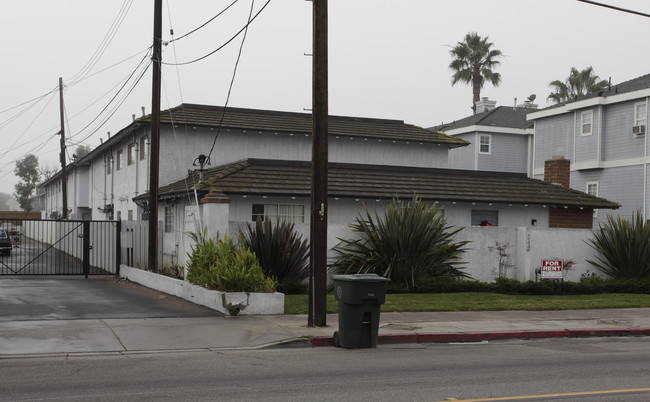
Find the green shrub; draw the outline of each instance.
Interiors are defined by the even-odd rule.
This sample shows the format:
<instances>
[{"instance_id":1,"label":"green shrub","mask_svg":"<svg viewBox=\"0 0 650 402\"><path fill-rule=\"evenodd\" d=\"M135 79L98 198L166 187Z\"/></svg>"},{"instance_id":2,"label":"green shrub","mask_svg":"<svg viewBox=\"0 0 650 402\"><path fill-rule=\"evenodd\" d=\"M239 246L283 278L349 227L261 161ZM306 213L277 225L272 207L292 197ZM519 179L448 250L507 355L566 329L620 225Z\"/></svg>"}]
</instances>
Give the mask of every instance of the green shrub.
<instances>
[{"instance_id":1,"label":"green shrub","mask_svg":"<svg viewBox=\"0 0 650 402\"><path fill-rule=\"evenodd\" d=\"M265 276L255 256L248 248L235 245L227 235L221 240L217 237L217 241L208 238L205 231L201 234L197 235L193 233L189 234L195 243L189 255L187 281L211 289L227 292L274 292L276 287L276 280Z\"/></svg>"},{"instance_id":2,"label":"green shrub","mask_svg":"<svg viewBox=\"0 0 650 402\"><path fill-rule=\"evenodd\" d=\"M456 277L465 278L470 276L458 268L460 256L468 242L453 242L454 237L462 228L454 230L447 223L442 210L435 205L430 207L415 195L405 206L396 198L386 208L384 216L380 216L375 209L372 215L364 205L365 213L360 213L355 222L349 226L359 237L353 240L339 239L340 243L332 249L337 256L331 267L337 272L374 273L391 278L393 282L404 284L408 290L413 290L421 279L437 277Z\"/></svg>"},{"instance_id":3,"label":"green shrub","mask_svg":"<svg viewBox=\"0 0 650 402\"><path fill-rule=\"evenodd\" d=\"M308 241L303 239L294 229L294 224L282 221L273 226L271 220L267 218L263 222L258 218L255 225L247 224L247 229L242 235L242 241L255 255L265 275L276 278L278 282L278 291L285 293L303 293L306 289L305 280L309 275L309 255L310 249Z\"/></svg>"},{"instance_id":4,"label":"green shrub","mask_svg":"<svg viewBox=\"0 0 650 402\"><path fill-rule=\"evenodd\" d=\"M635 279L650 278L650 223L644 221L638 210L630 221L623 217L614 217L607 215L607 224L600 224L594 238L590 240L589 245L601 254L596 261L586 260L607 276L616 279Z\"/></svg>"}]
</instances>

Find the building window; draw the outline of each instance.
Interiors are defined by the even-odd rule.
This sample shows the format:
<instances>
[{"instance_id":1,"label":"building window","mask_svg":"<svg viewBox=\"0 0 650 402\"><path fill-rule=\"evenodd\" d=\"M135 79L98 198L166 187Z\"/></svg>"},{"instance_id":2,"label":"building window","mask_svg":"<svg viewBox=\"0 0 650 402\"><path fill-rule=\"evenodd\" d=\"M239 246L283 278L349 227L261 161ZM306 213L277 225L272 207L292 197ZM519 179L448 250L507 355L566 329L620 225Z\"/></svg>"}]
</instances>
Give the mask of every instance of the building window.
<instances>
[{"instance_id":1,"label":"building window","mask_svg":"<svg viewBox=\"0 0 650 402\"><path fill-rule=\"evenodd\" d=\"M173 232L174 228L174 212L173 207L165 207L165 216L164 225L165 231L166 233Z\"/></svg>"},{"instance_id":2,"label":"building window","mask_svg":"<svg viewBox=\"0 0 650 402\"><path fill-rule=\"evenodd\" d=\"M144 136L140 138L140 144L139 148L140 156L140 160L143 160L147 158L147 142L148 138L145 136Z\"/></svg>"},{"instance_id":3,"label":"building window","mask_svg":"<svg viewBox=\"0 0 650 402\"><path fill-rule=\"evenodd\" d=\"M133 221L133 210L128 210L128 221Z\"/></svg>"},{"instance_id":4,"label":"building window","mask_svg":"<svg viewBox=\"0 0 650 402\"><path fill-rule=\"evenodd\" d=\"M585 111L581 113L581 135L585 136L589 135L592 135L593 119L593 111Z\"/></svg>"},{"instance_id":5,"label":"building window","mask_svg":"<svg viewBox=\"0 0 650 402\"><path fill-rule=\"evenodd\" d=\"M118 150L117 153L117 163L116 170L121 170L123 167L123 150Z\"/></svg>"},{"instance_id":6,"label":"building window","mask_svg":"<svg viewBox=\"0 0 650 402\"><path fill-rule=\"evenodd\" d=\"M482 154L490 154L491 152L491 136L489 135L483 134L479 136L479 153Z\"/></svg>"},{"instance_id":7,"label":"building window","mask_svg":"<svg viewBox=\"0 0 650 402\"><path fill-rule=\"evenodd\" d=\"M596 181L592 182L587 182L586 185L586 193L597 197L598 195L598 191L599 183ZM593 217L597 217L598 215L598 210L594 208L593 213Z\"/></svg>"},{"instance_id":8,"label":"building window","mask_svg":"<svg viewBox=\"0 0 650 402\"><path fill-rule=\"evenodd\" d=\"M291 223L304 223L304 206L302 205L267 204L252 204L252 220L255 221L259 218L263 221L267 217L273 221L277 222L279 221L283 221Z\"/></svg>"},{"instance_id":9,"label":"building window","mask_svg":"<svg viewBox=\"0 0 650 402\"><path fill-rule=\"evenodd\" d=\"M471 226L498 226L498 211L492 210L471 210Z\"/></svg>"},{"instance_id":10,"label":"building window","mask_svg":"<svg viewBox=\"0 0 650 402\"><path fill-rule=\"evenodd\" d=\"M134 164L136 159L135 152L136 148L136 144L134 143L132 143L128 145L128 147L127 164L130 165Z\"/></svg>"},{"instance_id":11,"label":"building window","mask_svg":"<svg viewBox=\"0 0 650 402\"><path fill-rule=\"evenodd\" d=\"M645 134L645 130L647 122L647 109L646 102L635 103L635 114L634 119L633 134L638 135Z\"/></svg>"}]
</instances>

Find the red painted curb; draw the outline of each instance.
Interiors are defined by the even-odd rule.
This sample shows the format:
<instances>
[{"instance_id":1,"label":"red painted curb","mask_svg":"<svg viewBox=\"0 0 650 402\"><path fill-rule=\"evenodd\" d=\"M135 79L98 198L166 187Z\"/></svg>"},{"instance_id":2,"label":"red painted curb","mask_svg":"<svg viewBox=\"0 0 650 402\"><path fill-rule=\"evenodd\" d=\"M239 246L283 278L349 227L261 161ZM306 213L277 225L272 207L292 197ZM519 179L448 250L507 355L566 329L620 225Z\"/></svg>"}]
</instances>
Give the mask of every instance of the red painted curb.
<instances>
[{"instance_id":1,"label":"red painted curb","mask_svg":"<svg viewBox=\"0 0 650 402\"><path fill-rule=\"evenodd\" d=\"M482 341L512 339L528 339L570 337L574 338L581 337L637 336L650 336L650 327L644 327L640 328L610 328L543 330L528 330L481 332L426 333L400 334L383 334L378 336L377 344L423 343L477 342ZM311 339L311 347L326 346L333 346L333 337L315 337Z\"/></svg>"}]
</instances>

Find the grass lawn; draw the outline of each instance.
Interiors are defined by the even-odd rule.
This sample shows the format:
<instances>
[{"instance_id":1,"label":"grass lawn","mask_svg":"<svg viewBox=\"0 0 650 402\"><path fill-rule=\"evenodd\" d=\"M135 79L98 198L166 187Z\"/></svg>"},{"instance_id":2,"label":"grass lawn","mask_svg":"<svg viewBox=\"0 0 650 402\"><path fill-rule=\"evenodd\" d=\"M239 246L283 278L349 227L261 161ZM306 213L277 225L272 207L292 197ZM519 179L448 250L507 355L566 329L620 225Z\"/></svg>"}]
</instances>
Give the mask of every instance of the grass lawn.
<instances>
[{"instance_id":1,"label":"grass lawn","mask_svg":"<svg viewBox=\"0 0 650 402\"><path fill-rule=\"evenodd\" d=\"M490 293L473 293L468 292L464 293L401 294L386 294L386 303L381 308L382 312L452 311L546 310L592 309L609 308L650 307L650 294L620 294L612 293L604 294L559 296L553 295L513 295ZM308 295L285 295L285 314L308 314ZM338 305L333 294L327 294L327 313L337 313Z\"/></svg>"}]
</instances>

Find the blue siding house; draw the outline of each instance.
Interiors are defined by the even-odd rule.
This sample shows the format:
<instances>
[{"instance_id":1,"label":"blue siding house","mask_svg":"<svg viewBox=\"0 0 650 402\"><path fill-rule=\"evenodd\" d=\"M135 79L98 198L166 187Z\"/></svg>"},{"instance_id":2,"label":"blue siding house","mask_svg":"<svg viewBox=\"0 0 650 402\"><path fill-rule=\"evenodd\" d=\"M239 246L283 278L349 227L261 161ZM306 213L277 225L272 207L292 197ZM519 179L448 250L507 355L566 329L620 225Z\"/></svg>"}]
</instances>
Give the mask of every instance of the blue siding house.
<instances>
[{"instance_id":1,"label":"blue siding house","mask_svg":"<svg viewBox=\"0 0 650 402\"><path fill-rule=\"evenodd\" d=\"M647 140L648 100L650 96L650 74L608 87L602 91L595 93L528 114L527 119L534 124L534 138L533 177L543 178L545 160L561 156L571 161L569 187L617 202L622 206L616 213L630 218L637 209L647 219L650 212L648 165L650 160L648 156L649 145ZM594 212L594 223L606 220L606 214Z\"/></svg>"},{"instance_id":2,"label":"blue siding house","mask_svg":"<svg viewBox=\"0 0 650 402\"><path fill-rule=\"evenodd\" d=\"M451 123L441 124L430 129L470 142L470 146L450 150L448 158L450 168L480 171L488 171L522 173L532 176L533 135L533 123L525 117L537 107L529 101L516 107L500 106L496 108L496 101L492 101L487 98L476 103L476 114Z\"/></svg>"}]
</instances>

